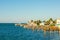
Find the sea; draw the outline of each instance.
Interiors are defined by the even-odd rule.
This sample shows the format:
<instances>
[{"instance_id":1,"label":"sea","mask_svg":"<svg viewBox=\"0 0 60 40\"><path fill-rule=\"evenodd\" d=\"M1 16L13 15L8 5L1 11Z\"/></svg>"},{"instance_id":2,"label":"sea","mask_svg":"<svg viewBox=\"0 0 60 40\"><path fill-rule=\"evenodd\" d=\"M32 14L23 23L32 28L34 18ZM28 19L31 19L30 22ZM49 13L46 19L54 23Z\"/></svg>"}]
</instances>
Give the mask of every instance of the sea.
<instances>
[{"instance_id":1,"label":"sea","mask_svg":"<svg viewBox=\"0 0 60 40\"><path fill-rule=\"evenodd\" d=\"M38 30L40 31L30 29L24 28L21 26L15 26L15 23L0 23L0 40L60 40L60 33L56 32L58 31L51 32L53 31L49 32L50 31L45 32L41 30Z\"/></svg>"}]
</instances>

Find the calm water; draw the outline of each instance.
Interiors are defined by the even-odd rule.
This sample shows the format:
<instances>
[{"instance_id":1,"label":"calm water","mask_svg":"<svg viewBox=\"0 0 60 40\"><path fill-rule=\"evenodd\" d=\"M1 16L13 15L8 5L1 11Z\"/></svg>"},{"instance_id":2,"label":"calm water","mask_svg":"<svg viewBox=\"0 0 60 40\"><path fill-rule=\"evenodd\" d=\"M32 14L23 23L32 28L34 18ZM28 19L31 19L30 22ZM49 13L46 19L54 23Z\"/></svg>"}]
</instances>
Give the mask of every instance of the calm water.
<instances>
[{"instance_id":1,"label":"calm water","mask_svg":"<svg viewBox=\"0 0 60 40\"><path fill-rule=\"evenodd\" d=\"M0 40L60 40L60 34L57 32L48 32L44 33L44 32L40 30L41 31L35 31L37 30L33 31L30 29L26 29L22 27L16 26L12 23L0 23Z\"/></svg>"}]
</instances>

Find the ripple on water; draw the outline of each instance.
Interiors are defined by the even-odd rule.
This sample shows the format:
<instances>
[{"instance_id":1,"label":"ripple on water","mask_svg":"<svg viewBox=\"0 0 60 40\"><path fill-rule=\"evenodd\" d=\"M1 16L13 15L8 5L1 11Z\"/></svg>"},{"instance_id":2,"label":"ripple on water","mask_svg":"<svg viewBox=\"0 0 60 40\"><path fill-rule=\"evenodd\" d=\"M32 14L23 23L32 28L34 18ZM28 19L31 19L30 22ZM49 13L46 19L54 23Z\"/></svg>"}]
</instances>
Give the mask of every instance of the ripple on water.
<instances>
[{"instance_id":1,"label":"ripple on water","mask_svg":"<svg viewBox=\"0 0 60 40\"><path fill-rule=\"evenodd\" d=\"M40 31L34 30L34 31L30 29L26 29L22 27L19 27L19 26L15 26L11 24L6 24L6 25L5 24L2 24L0 25L0 40L60 40L60 34L58 34L58 32L52 32L50 33L50 32L46 32L45 34L41 29ZM5 26L4 26L5 25Z\"/></svg>"}]
</instances>

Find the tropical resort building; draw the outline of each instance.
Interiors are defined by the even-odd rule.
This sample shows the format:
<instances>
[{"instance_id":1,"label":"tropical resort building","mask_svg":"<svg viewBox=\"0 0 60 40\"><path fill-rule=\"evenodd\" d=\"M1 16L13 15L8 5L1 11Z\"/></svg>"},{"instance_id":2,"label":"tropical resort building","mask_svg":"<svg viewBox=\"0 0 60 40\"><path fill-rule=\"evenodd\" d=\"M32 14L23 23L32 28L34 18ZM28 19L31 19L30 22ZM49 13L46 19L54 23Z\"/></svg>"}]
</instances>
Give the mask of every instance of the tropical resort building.
<instances>
[{"instance_id":1,"label":"tropical resort building","mask_svg":"<svg viewBox=\"0 0 60 40\"><path fill-rule=\"evenodd\" d=\"M60 18L59 18L57 19L56 20L56 26L60 28Z\"/></svg>"},{"instance_id":2,"label":"tropical resort building","mask_svg":"<svg viewBox=\"0 0 60 40\"><path fill-rule=\"evenodd\" d=\"M43 26L44 26L44 22L43 22L41 23L39 24Z\"/></svg>"}]
</instances>

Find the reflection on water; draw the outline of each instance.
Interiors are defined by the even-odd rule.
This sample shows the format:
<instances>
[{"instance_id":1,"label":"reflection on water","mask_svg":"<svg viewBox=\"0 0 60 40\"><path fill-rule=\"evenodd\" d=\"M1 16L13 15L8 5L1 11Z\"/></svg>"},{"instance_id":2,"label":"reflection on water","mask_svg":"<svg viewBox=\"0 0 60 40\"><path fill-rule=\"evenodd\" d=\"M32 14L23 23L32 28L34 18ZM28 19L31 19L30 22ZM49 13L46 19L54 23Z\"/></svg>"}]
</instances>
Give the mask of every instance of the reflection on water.
<instances>
[{"instance_id":1,"label":"reflection on water","mask_svg":"<svg viewBox=\"0 0 60 40\"><path fill-rule=\"evenodd\" d=\"M60 40L60 33L56 32L58 31L51 32L47 31L48 32L44 32L41 30L37 31L37 30L32 31L34 30L24 28L19 26L14 26L14 24L7 24L3 23L5 24L0 24L0 40Z\"/></svg>"},{"instance_id":2,"label":"reflection on water","mask_svg":"<svg viewBox=\"0 0 60 40\"><path fill-rule=\"evenodd\" d=\"M50 32L48 31L44 33L44 38L48 38L45 40L60 40L60 33L57 31L53 31L55 32L51 31Z\"/></svg>"}]
</instances>

